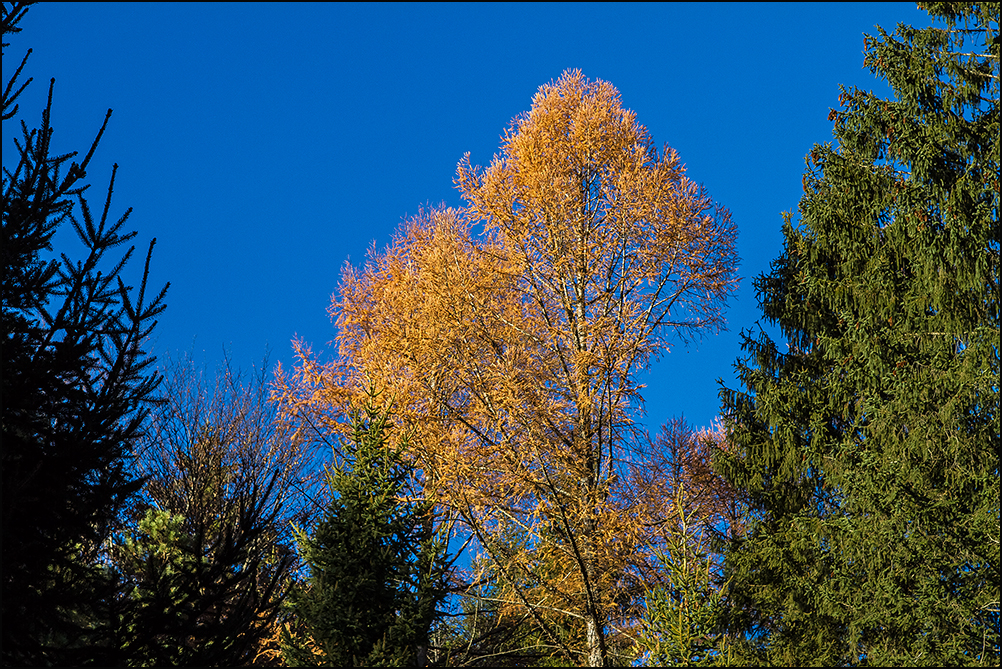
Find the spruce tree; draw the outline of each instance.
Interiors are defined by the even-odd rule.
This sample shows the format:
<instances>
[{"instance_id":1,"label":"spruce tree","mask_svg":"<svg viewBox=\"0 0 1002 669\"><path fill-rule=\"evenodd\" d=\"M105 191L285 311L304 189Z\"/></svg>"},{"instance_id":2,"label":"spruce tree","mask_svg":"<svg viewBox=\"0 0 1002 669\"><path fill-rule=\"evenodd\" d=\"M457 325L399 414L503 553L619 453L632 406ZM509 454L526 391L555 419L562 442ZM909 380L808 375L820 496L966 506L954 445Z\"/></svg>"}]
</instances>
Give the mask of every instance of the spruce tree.
<instances>
[{"instance_id":1,"label":"spruce tree","mask_svg":"<svg viewBox=\"0 0 1002 669\"><path fill-rule=\"evenodd\" d=\"M116 585L98 559L100 546L109 536L122 503L140 486L129 474L128 461L160 378L148 368L154 360L141 349L164 306L166 287L147 302L147 281L153 245L151 241L138 292L125 284L120 273L134 252L134 246L112 261L110 252L136 236L122 231L131 210L116 220L109 220L116 164L99 217L94 215L83 196L88 168L111 112L82 162L71 162L77 153L55 154L51 151L53 79L39 129L30 129L21 121L21 140L13 139L17 160L3 169L2 192L2 365L0 436L2 440L2 659L10 664L82 664L107 662L110 631L107 608L101 605L114 600ZM83 260L46 260L55 231L68 220L85 246ZM27 59L26 54L5 85L2 98L4 143L17 111L16 100L31 80L18 83ZM28 3L5 5L2 17L2 37L17 33Z\"/></svg>"},{"instance_id":2,"label":"spruce tree","mask_svg":"<svg viewBox=\"0 0 1002 669\"><path fill-rule=\"evenodd\" d=\"M332 498L325 515L311 535L299 534L301 556L311 572L304 586L293 590L289 609L293 623L283 634L283 655L290 666L420 666L424 665L432 626L447 592L446 544L433 531L432 505L426 501L408 502L403 496L413 471L405 461L406 442L395 445L387 444L389 410L378 410L370 403L364 415L354 415L354 438L345 445L345 461L328 472L328 483Z\"/></svg>"},{"instance_id":3,"label":"spruce tree","mask_svg":"<svg viewBox=\"0 0 1002 669\"><path fill-rule=\"evenodd\" d=\"M999 117L999 3L928 3L925 8L938 22L925 30L899 24L894 34L866 35L864 66L888 82L894 94L890 100L858 89L841 89L841 109L831 111L836 145L815 145L808 158L798 224L786 217L783 253L755 283L764 316L782 329L788 351L763 334L744 333L745 356L736 366L745 391L722 390L723 407L738 449L717 459L718 468L754 501L749 533L729 546L726 575L731 579L731 626L746 633L745 661L789 664L962 665L999 663Z\"/></svg>"}]
</instances>

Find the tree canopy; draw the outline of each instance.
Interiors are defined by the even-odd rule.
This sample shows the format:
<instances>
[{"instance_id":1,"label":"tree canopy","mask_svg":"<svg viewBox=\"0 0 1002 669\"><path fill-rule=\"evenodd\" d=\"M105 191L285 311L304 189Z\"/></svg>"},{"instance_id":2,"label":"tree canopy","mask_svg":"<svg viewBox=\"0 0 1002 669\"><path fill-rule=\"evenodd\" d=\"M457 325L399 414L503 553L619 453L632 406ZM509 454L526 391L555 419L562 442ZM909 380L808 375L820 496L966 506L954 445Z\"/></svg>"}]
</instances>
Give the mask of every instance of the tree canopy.
<instances>
[{"instance_id":1,"label":"tree canopy","mask_svg":"<svg viewBox=\"0 0 1002 669\"><path fill-rule=\"evenodd\" d=\"M322 361L300 340L294 373L245 379L226 364L210 385L193 365L156 361L146 350L167 292L148 288L153 239L134 287L128 283L136 233L124 230L132 210L113 216L114 165L100 211L86 197L92 163L112 110L85 155L58 152L52 140L53 79L38 128L15 122L28 55L8 72L2 96L4 131L19 129L3 173L0 512L2 523L2 663L16 665L564 666L663 665L998 665L1000 656L999 192L999 4L925 3L935 26L865 35L863 65L890 85L891 96L842 87L831 140L809 151L798 212L784 215L780 255L754 284L764 317L782 335L743 331L738 388L721 388L722 419L702 430L670 417L656 436L645 429L643 372L675 346L719 333L737 281L736 227L728 211L691 177L676 150L658 146L613 85L571 69L539 88L528 110L513 119L486 169L460 159L453 181L465 205L424 207L360 265L345 264L329 312L336 325L334 358ZM4 39L16 34L30 3L7 3L0 19ZM82 255L53 248L58 229L68 222L83 245ZM330 446L328 462L313 447Z\"/></svg>"},{"instance_id":2,"label":"tree canopy","mask_svg":"<svg viewBox=\"0 0 1002 669\"><path fill-rule=\"evenodd\" d=\"M783 252L755 283L764 316L783 330L787 351L765 335L746 334L737 369L745 390L722 390L724 409L736 448L718 458L721 471L753 500L750 531L731 544L726 563L733 582L734 624L752 635L746 661L791 664L923 664L946 665L997 663L999 656L999 157L999 57L998 4L930 3L925 8L941 25L920 30L900 24L895 32L866 36L864 65L889 83L895 95L888 100L858 89L841 89L841 109L831 111L836 144L815 145L808 157L798 223L786 217Z\"/></svg>"},{"instance_id":3,"label":"tree canopy","mask_svg":"<svg viewBox=\"0 0 1002 669\"><path fill-rule=\"evenodd\" d=\"M13 139L19 159L11 170L4 167L2 185L2 326L3 330L2 419L2 509L3 563L2 620L4 661L16 664L93 662L108 645L109 623L104 605L116 590L95 555L111 534L123 503L140 485L129 469L130 458L161 377L150 367L156 359L143 349L163 308L167 285L150 298L146 286L155 238L149 245L139 288L127 286L121 273L136 249L130 246L117 259L110 256L137 235L123 230L132 210L110 219L117 164L112 169L102 209L96 216L84 195L89 165L110 117L110 108L87 154L76 163L77 152L57 153L53 148L50 121L55 84L52 79L38 129L21 122L21 140ZM58 259L46 260L56 230L68 221L84 246L82 259L74 260L64 252ZM17 113L17 99L32 79L18 83L31 50L11 75L3 92L2 113L5 124ZM28 4L15 4L3 10L2 31L4 40L17 33Z\"/></svg>"},{"instance_id":4,"label":"tree canopy","mask_svg":"<svg viewBox=\"0 0 1002 669\"><path fill-rule=\"evenodd\" d=\"M496 570L510 610L528 613L556 655L599 666L613 661L606 638L625 630L638 586L631 564L643 560L643 504L624 491L641 436L634 423L642 398L636 375L677 337L695 337L720 330L724 303L736 284L735 228L727 211L689 178L676 151L658 149L611 84L570 71L538 91L530 111L514 120L493 163L484 171L462 160L455 181L469 205L462 210L433 209L407 222L384 253L373 254L365 268L346 267L331 313L337 319L339 359L325 366L316 362L304 348L294 405L344 415L363 402L370 382L397 398L401 428L412 431L411 443L428 491L465 523ZM568 646L545 619L547 610L567 612L581 627L581 646ZM492 539L518 531L519 542L502 546Z\"/></svg>"},{"instance_id":5,"label":"tree canopy","mask_svg":"<svg viewBox=\"0 0 1002 669\"><path fill-rule=\"evenodd\" d=\"M224 365L210 381L189 360L166 360L161 404L153 410L135 467L146 483L129 508L129 523L110 552L111 561L122 580L121 662L140 665L233 666L255 663L277 629L280 610L293 578L296 563L291 521L306 522L313 514L309 498L313 455L301 425L279 415L277 405L270 401L265 362L249 379Z\"/></svg>"}]
</instances>

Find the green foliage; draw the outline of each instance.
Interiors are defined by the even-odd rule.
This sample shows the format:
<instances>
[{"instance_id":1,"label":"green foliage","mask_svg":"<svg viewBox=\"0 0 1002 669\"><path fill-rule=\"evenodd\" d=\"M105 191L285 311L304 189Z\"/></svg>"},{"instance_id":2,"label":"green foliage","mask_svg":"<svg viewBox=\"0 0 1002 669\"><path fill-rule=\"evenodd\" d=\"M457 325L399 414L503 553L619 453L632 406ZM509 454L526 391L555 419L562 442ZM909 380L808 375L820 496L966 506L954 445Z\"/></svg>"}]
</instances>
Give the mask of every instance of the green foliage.
<instances>
[{"instance_id":1,"label":"green foliage","mask_svg":"<svg viewBox=\"0 0 1002 669\"><path fill-rule=\"evenodd\" d=\"M207 542L204 535L192 534L188 518L164 510L148 509L137 527L127 533L115 554L116 566L125 577L127 586L119 610L118 658L121 663L130 666L232 666L248 664L253 659L249 654L265 630L264 623L275 614L278 604L274 596L277 579L264 568L254 554L251 544L231 530Z\"/></svg>"},{"instance_id":2,"label":"green foliage","mask_svg":"<svg viewBox=\"0 0 1002 669\"><path fill-rule=\"evenodd\" d=\"M783 253L755 284L765 316L782 329L790 350L782 353L767 335L745 336L743 347L750 355L736 365L745 392L722 390L724 410L738 450L719 457L717 468L752 498L754 519L746 535L733 541L727 554L732 626L747 633L742 662L790 664L918 664L945 665L999 663L999 225L999 4L931 3L926 9L946 26L919 30L906 26L865 38L865 65L889 82L896 96L888 101L861 90L841 90L842 111L831 111L837 147L816 145L809 155L798 226L785 220Z\"/></svg>"},{"instance_id":3,"label":"green foliage","mask_svg":"<svg viewBox=\"0 0 1002 669\"><path fill-rule=\"evenodd\" d=\"M201 557L193 554L191 541L184 531L185 520L183 516L158 509L149 508L134 530L130 531L126 536L119 551L121 568L127 572L140 572L148 567L153 573L170 576L189 568L190 564L200 561Z\"/></svg>"},{"instance_id":4,"label":"green foliage","mask_svg":"<svg viewBox=\"0 0 1002 669\"><path fill-rule=\"evenodd\" d=\"M292 497L294 490L308 491L304 473L308 452L295 422L279 417L275 404L269 402L264 367L247 383L226 364L218 370L212 387L189 360L167 364L162 404L152 413L137 468L148 479L134 511L136 525L125 532L111 554L113 566L124 579L119 642L121 663L141 666L162 665L230 666L250 664L272 632L294 568L292 538L285 528L305 511Z\"/></svg>"},{"instance_id":5,"label":"green foliage","mask_svg":"<svg viewBox=\"0 0 1002 669\"><path fill-rule=\"evenodd\" d=\"M727 658L727 639L721 629L727 583L718 583L702 532L692 536L698 510L685 510L685 490L679 485L675 507L679 512L678 531L668 537L667 551L654 550L659 562L666 571L668 584L646 588L646 611L637 641L642 661L649 666L707 666L724 663Z\"/></svg>"},{"instance_id":6,"label":"green foliage","mask_svg":"<svg viewBox=\"0 0 1002 669\"><path fill-rule=\"evenodd\" d=\"M0 291L2 295L3 361L2 386L2 509L3 563L2 609L3 661L15 664L65 663L70 664L107 663L112 642L108 608L118 585L97 558L125 501L141 485L129 475L128 463L160 379L148 368L154 360L141 348L154 328L167 287L147 303L146 289L153 243L149 247L138 292L126 285L120 274L136 248L109 262L108 253L132 239L136 233L122 233L130 211L115 221L108 221L117 165L113 168L101 216L96 219L83 195L87 169L111 114L111 110L83 161L69 163L76 153L52 155L50 121L54 79L39 128L30 130L22 120L20 142L15 137L16 167L3 170ZM57 228L68 220L86 249L82 261L73 261L64 252L58 260L44 260ZM28 55L13 72L3 92L4 137L17 109L15 102L30 81L17 85ZM2 37L17 33L28 4L14 3L2 13Z\"/></svg>"},{"instance_id":7,"label":"green foliage","mask_svg":"<svg viewBox=\"0 0 1002 669\"><path fill-rule=\"evenodd\" d=\"M270 519L252 498L233 497L227 513L208 516L187 515L150 507L136 527L126 532L119 546L112 552L114 566L124 579L123 593L118 609L120 617L118 640L120 662L132 666L232 666L248 664L278 613L283 589L288 579L292 556L270 534Z\"/></svg>"},{"instance_id":8,"label":"green foliage","mask_svg":"<svg viewBox=\"0 0 1002 669\"><path fill-rule=\"evenodd\" d=\"M275 633L277 621L296 567L291 522L310 517L303 499L311 492L309 465L311 453L297 421L280 415L277 405L270 401L266 362L248 381L224 363L212 378L196 369L189 359L166 364L162 403L150 418L136 467L147 481L134 511L135 527L124 533L111 556L113 565L126 581L121 613L123 627L119 640L123 663L139 665L167 664L236 666L253 663Z\"/></svg>"},{"instance_id":9,"label":"green foliage","mask_svg":"<svg viewBox=\"0 0 1002 669\"><path fill-rule=\"evenodd\" d=\"M407 499L405 494L414 470L405 462L406 442L393 446L386 443L389 410L380 411L370 404L364 416L354 416L354 439L345 445L345 461L327 474L332 498L325 515L310 534L298 531L301 557L311 570L305 586L293 590L289 610L295 622L283 632L283 655L290 666L423 666L431 629L447 591L446 544L433 528L433 506L426 501Z\"/></svg>"}]
</instances>

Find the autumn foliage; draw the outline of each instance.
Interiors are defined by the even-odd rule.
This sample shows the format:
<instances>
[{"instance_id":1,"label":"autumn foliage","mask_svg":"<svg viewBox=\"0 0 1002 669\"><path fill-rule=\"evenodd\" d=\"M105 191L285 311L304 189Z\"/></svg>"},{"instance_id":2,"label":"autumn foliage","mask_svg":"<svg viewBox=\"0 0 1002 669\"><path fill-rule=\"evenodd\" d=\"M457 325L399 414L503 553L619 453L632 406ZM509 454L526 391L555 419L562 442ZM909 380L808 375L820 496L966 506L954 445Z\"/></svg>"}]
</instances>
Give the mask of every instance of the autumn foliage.
<instances>
[{"instance_id":1,"label":"autumn foliage","mask_svg":"<svg viewBox=\"0 0 1002 669\"><path fill-rule=\"evenodd\" d=\"M132 250L102 270L102 257L135 235L108 221L117 165L98 219L87 205L85 173L106 126L79 164L50 152L53 79L38 128L21 121L15 162L3 174L0 447L3 587L1 661L16 666L331 666L666 666L997 665L1000 652L998 333L999 3L921 3L937 26L864 36L864 66L889 84L892 98L844 87L830 116L836 141L810 150L798 218L784 216L782 252L754 285L763 317L783 334L743 332L735 390L720 385L721 415L712 428L696 429L677 416L648 434L641 373L675 345L717 333L736 284L736 227L668 146L658 147L613 86L571 70L539 89L529 110L511 121L489 166L459 160L454 182L465 204L422 209L359 266L345 265L329 311L336 329L331 360L296 342L297 366L268 382L267 363L248 382L227 363L211 385L190 361L159 366L146 351L167 288L145 300L152 242L137 293L120 276ZM4 123L17 117L25 54L0 95ZM14 35L31 2L13 2L0 11L0 35ZM68 218L86 249L80 263L55 245ZM330 446L335 462L315 458L317 446ZM685 369L662 381L685 385Z\"/></svg>"},{"instance_id":2,"label":"autumn foliage","mask_svg":"<svg viewBox=\"0 0 1002 669\"><path fill-rule=\"evenodd\" d=\"M487 169L472 166L467 155L459 164L455 183L469 205L462 209L430 209L407 221L384 252L372 252L364 267L346 266L330 313L336 322L338 358L322 365L303 344L296 378L287 380L285 399L292 411L308 411L337 432L375 386L394 402L398 435L409 435L410 455L421 474L413 492L433 498L445 514L460 520L472 535L501 590L504 608L528 615L556 656L597 666L614 661L615 638L628 629L639 589L636 566L645 561L652 536L648 495L636 495L644 435L636 422L643 400L637 374L676 339L717 332L723 325L722 308L736 284L735 228L728 213L687 177L678 155L668 147L659 151L611 84L570 71L538 91L530 111L515 119L504 135L501 150ZM578 644L555 632L554 615L580 631Z\"/></svg>"}]
</instances>

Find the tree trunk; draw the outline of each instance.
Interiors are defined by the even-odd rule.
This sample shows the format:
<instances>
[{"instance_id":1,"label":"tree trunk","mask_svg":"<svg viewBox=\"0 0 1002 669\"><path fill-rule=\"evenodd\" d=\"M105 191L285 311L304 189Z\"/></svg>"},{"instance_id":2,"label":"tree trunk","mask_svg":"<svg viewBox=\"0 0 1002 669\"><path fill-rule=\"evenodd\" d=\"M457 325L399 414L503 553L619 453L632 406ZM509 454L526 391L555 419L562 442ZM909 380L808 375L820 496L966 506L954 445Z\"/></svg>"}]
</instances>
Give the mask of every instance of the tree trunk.
<instances>
[{"instance_id":1,"label":"tree trunk","mask_svg":"<svg viewBox=\"0 0 1002 669\"><path fill-rule=\"evenodd\" d=\"M588 652L588 666L599 667L605 666L604 647L602 636L595 615L588 615L586 623L586 641Z\"/></svg>"}]
</instances>

